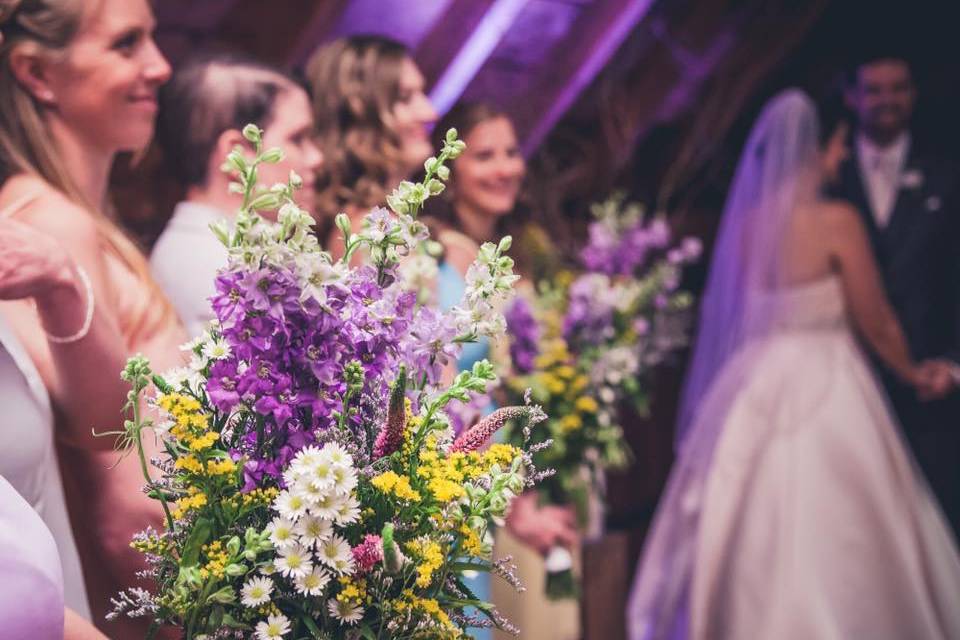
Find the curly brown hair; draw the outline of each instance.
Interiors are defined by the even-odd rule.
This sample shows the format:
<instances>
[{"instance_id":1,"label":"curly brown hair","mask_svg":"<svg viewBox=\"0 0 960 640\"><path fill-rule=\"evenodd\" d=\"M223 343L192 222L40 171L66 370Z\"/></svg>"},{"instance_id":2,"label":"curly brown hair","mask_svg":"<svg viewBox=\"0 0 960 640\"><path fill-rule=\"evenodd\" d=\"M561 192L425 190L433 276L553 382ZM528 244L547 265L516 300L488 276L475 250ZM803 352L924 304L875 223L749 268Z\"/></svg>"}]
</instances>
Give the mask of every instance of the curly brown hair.
<instances>
[{"instance_id":1,"label":"curly brown hair","mask_svg":"<svg viewBox=\"0 0 960 640\"><path fill-rule=\"evenodd\" d=\"M317 211L321 218L320 223L329 225L336 213L347 207L367 209L384 202L389 187L388 182L405 169L401 153L402 142L393 127L392 111L399 98L401 65L411 55L404 45L381 36L353 36L339 39L323 46L313 54L306 67L306 73L311 89L317 140L324 157L324 165L317 182Z\"/></svg>"}]
</instances>

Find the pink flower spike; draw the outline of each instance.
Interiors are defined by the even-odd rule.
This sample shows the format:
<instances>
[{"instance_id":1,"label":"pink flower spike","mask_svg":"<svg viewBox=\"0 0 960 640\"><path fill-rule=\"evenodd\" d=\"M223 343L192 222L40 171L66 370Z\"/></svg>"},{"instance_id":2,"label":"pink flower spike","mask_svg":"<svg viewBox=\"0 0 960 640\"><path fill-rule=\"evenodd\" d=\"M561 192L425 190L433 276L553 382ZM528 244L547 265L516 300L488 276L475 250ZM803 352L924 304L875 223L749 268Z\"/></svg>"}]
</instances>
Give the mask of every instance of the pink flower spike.
<instances>
[{"instance_id":1,"label":"pink flower spike","mask_svg":"<svg viewBox=\"0 0 960 640\"><path fill-rule=\"evenodd\" d=\"M397 450L402 446L404 434L406 427L406 404L405 400L406 372L405 367L401 366L397 378L391 391L386 422L381 429L374 444L373 458L377 459L389 455Z\"/></svg>"},{"instance_id":2,"label":"pink flower spike","mask_svg":"<svg viewBox=\"0 0 960 640\"><path fill-rule=\"evenodd\" d=\"M501 428L510 420L519 419L525 420L532 424L542 421L546 417L542 410L539 406L517 406L505 407L497 410L461 434L453 443L451 451L471 452L479 449Z\"/></svg>"}]
</instances>

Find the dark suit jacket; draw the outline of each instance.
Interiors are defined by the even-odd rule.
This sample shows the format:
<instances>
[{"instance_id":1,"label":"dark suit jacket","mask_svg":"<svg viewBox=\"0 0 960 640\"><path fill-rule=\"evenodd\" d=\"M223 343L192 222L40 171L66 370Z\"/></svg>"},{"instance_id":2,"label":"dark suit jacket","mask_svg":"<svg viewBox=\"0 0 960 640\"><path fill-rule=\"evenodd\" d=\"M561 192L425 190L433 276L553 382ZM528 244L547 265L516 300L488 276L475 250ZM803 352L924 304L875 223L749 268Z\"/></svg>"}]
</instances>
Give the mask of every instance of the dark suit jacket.
<instances>
[{"instance_id":1,"label":"dark suit jacket","mask_svg":"<svg viewBox=\"0 0 960 640\"><path fill-rule=\"evenodd\" d=\"M856 153L842 166L839 184L829 194L849 201L860 211L868 231L887 294L904 330L912 356L916 359L948 358L960 363L960 204L957 173L951 164L923 154L916 146L911 146L892 214L886 228L878 227L868 199L866 183L861 175ZM919 463L956 532L960 536L960 393L955 392L943 400L923 403L918 400L915 391L903 384L880 362L876 361L878 370L901 425Z\"/></svg>"}]
</instances>

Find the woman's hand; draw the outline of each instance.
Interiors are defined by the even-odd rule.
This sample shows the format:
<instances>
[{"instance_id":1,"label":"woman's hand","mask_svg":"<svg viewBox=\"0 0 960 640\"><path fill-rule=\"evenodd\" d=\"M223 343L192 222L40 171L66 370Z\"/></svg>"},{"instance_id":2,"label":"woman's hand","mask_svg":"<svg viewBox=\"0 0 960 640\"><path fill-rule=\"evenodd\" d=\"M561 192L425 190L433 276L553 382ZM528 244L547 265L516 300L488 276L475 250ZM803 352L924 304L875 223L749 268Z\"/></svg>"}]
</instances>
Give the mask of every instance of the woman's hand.
<instances>
[{"instance_id":1,"label":"woman's hand","mask_svg":"<svg viewBox=\"0 0 960 640\"><path fill-rule=\"evenodd\" d=\"M32 297L39 302L49 302L51 297L67 292L81 299L73 265L65 249L56 239L35 230L27 224L11 219L1 219L0 224L0 300L13 300Z\"/></svg>"},{"instance_id":2,"label":"woman's hand","mask_svg":"<svg viewBox=\"0 0 960 640\"><path fill-rule=\"evenodd\" d=\"M538 494L534 491L527 491L514 501L506 522L506 529L520 541L545 556L553 548L559 545L568 548L575 545L578 537L573 509L569 506L538 505Z\"/></svg>"}]
</instances>

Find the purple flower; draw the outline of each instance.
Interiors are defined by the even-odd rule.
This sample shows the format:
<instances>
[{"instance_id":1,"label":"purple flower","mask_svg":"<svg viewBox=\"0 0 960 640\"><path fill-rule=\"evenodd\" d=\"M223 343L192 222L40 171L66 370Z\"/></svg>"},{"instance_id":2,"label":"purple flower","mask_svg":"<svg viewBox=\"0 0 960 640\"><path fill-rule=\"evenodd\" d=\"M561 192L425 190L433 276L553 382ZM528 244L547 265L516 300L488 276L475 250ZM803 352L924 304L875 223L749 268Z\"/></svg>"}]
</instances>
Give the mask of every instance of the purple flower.
<instances>
[{"instance_id":1,"label":"purple flower","mask_svg":"<svg viewBox=\"0 0 960 640\"><path fill-rule=\"evenodd\" d=\"M540 337L539 327L528 303L523 297L517 297L505 313L506 324L510 342L510 354L514 370L518 373L525 374L532 372L534 368L534 361L539 352L538 345Z\"/></svg>"}]
</instances>

